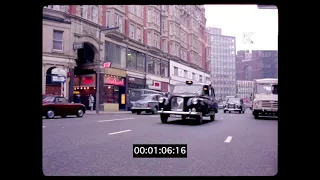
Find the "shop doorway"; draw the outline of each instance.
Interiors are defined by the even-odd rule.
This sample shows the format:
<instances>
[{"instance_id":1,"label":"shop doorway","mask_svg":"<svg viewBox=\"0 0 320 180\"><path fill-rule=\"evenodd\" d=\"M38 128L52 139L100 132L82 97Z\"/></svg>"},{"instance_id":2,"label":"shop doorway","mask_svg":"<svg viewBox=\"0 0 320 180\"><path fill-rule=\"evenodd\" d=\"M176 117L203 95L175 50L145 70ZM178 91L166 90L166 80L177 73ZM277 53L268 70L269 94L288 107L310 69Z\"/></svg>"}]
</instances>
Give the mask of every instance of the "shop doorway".
<instances>
[{"instance_id":1,"label":"shop doorway","mask_svg":"<svg viewBox=\"0 0 320 180\"><path fill-rule=\"evenodd\" d=\"M97 56L97 51L95 47L91 44L84 41L83 48L77 50L77 58L78 56L76 63L77 65L74 70L74 89L73 98L75 102L79 101L83 104L89 109L89 96L91 93L96 101L96 79L95 81L96 72L94 68L94 63ZM87 84L80 83L83 82L83 78L85 78L88 83L90 80L94 80L94 81L90 86ZM95 102L94 105L93 109L95 110Z\"/></svg>"}]
</instances>

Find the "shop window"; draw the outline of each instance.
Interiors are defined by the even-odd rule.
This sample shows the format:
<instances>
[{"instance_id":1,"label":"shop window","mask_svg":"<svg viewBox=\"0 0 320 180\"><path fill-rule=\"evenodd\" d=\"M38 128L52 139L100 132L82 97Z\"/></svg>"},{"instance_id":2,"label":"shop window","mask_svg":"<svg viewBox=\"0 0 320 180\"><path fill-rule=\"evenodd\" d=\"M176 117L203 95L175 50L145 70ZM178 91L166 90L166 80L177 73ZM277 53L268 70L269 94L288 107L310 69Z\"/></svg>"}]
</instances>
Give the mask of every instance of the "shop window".
<instances>
[{"instance_id":1,"label":"shop window","mask_svg":"<svg viewBox=\"0 0 320 180\"><path fill-rule=\"evenodd\" d=\"M169 66L167 61L162 61L161 64L161 76L168 77L168 72Z\"/></svg>"},{"instance_id":2,"label":"shop window","mask_svg":"<svg viewBox=\"0 0 320 180\"><path fill-rule=\"evenodd\" d=\"M105 86L106 102L107 103L119 103L119 88L118 86L108 85L106 86Z\"/></svg>"},{"instance_id":3,"label":"shop window","mask_svg":"<svg viewBox=\"0 0 320 180\"><path fill-rule=\"evenodd\" d=\"M145 58L146 60L145 54L141 53L137 53L137 70L142 71L140 72L145 72Z\"/></svg>"},{"instance_id":4,"label":"shop window","mask_svg":"<svg viewBox=\"0 0 320 180\"><path fill-rule=\"evenodd\" d=\"M147 56L147 61L146 59L147 63L147 73L154 74L155 74L155 71L154 58L150 56Z\"/></svg>"},{"instance_id":5,"label":"shop window","mask_svg":"<svg viewBox=\"0 0 320 180\"><path fill-rule=\"evenodd\" d=\"M137 69L137 55L136 51L129 49L128 48L127 61L127 68L133 69Z\"/></svg>"},{"instance_id":6,"label":"shop window","mask_svg":"<svg viewBox=\"0 0 320 180\"><path fill-rule=\"evenodd\" d=\"M160 76L161 66L161 64L160 59L156 59L154 62L155 66L155 75L156 75Z\"/></svg>"}]
</instances>

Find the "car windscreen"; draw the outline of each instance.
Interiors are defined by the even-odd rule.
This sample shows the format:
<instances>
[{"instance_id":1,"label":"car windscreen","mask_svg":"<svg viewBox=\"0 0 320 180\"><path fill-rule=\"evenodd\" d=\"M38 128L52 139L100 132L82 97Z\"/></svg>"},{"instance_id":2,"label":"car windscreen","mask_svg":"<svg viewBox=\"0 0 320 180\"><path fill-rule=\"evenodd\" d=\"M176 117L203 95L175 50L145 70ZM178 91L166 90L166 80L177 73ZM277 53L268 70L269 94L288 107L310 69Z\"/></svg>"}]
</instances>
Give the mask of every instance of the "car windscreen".
<instances>
[{"instance_id":1,"label":"car windscreen","mask_svg":"<svg viewBox=\"0 0 320 180\"><path fill-rule=\"evenodd\" d=\"M199 94L199 91L200 93L203 87L202 85L177 85L175 86L174 87L172 93L195 93Z\"/></svg>"},{"instance_id":2,"label":"car windscreen","mask_svg":"<svg viewBox=\"0 0 320 180\"><path fill-rule=\"evenodd\" d=\"M257 84L256 89L257 94L278 94L278 85L266 84Z\"/></svg>"},{"instance_id":3,"label":"car windscreen","mask_svg":"<svg viewBox=\"0 0 320 180\"><path fill-rule=\"evenodd\" d=\"M44 97L43 100L43 102L54 102L54 99L56 98L52 97Z\"/></svg>"},{"instance_id":4,"label":"car windscreen","mask_svg":"<svg viewBox=\"0 0 320 180\"><path fill-rule=\"evenodd\" d=\"M154 96L142 96L138 99L141 100L152 100L152 97Z\"/></svg>"},{"instance_id":5,"label":"car windscreen","mask_svg":"<svg viewBox=\"0 0 320 180\"><path fill-rule=\"evenodd\" d=\"M236 98L229 98L228 101L228 103L240 103L240 99Z\"/></svg>"}]
</instances>

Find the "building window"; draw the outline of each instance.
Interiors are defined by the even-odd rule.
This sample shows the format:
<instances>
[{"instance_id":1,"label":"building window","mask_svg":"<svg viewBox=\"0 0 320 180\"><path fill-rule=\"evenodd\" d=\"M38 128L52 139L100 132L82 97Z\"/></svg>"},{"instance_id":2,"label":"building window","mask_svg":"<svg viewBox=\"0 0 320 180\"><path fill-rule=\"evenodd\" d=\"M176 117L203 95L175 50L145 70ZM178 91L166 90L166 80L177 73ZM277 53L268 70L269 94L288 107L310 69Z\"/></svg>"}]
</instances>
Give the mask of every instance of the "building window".
<instances>
[{"instance_id":1,"label":"building window","mask_svg":"<svg viewBox=\"0 0 320 180\"><path fill-rule=\"evenodd\" d=\"M203 78L201 74L199 77L199 81L202 82L203 82Z\"/></svg>"},{"instance_id":2,"label":"building window","mask_svg":"<svg viewBox=\"0 0 320 180\"><path fill-rule=\"evenodd\" d=\"M137 69L137 55L136 51L132 50L133 49L128 49L127 60L127 68L133 69Z\"/></svg>"},{"instance_id":3,"label":"building window","mask_svg":"<svg viewBox=\"0 0 320 180\"><path fill-rule=\"evenodd\" d=\"M151 31L148 31L148 36L147 34L148 42L148 46L152 46L151 45L152 40Z\"/></svg>"},{"instance_id":4,"label":"building window","mask_svg":"<svg viewBox=\"0 0 320 180\"><path fill-rule=\"evenodd\" d=\"M133 14L134 14L134 5L129 5L129 12Z\"/></svg>"},{"instance_id":5,"label":"building window","mask_svg":"<svg viewBox=\"0 0 320 180\"><path fill-rule=\"evenodd\" d=\"M155 74L155 70L154 59L153 57L147 55L146 61L147 65L147 73L154 74Z\"/></svg>"},{"instance_id":6,"label":"building window","mask_svg":"<svg viewBox=\"0 0 320 180\"><path fill-rule=\"evenodd\" d=\"M187 78L188 78L188 75L187 70L184 70L184 77Z\"/></svg>"},{"instance_id":7,"label":"building window","mask_svg":"<svg viewBox=\"0 0 320 180\"><path fill-rule=\"evenodd\" d=\"M56 50L62 51L63 49L63 31L54 30L53 33L53 49Z\"/></svg>"},{"instance_id":8,"label":"building window","mask_svg":"<svg viewBox=\"0 0 320 180\"><path fill-rule=\"evenodd\" d=\"M162 22L161 26L163 27L160 27L164 30L166 30L166 26L167 22L166 23L166 18L162 18Z\"/></svg>"},{"instance_id":9,"label":"building window","mask_svg":"<svg viewBox=\"0 0 320 180\"><path fill-rule=\"evenodd\" d=\"M81 17L85 19L88 19L88 5L82 5L81 8Z\"/></svg>"},{"instance_id":10,"label":"building window","mask_svg":"<svg viewBox=\"0 0 320 180\"><path fill-rule=\"evenodd\" d=\"M174 67L174 75L178 76L178 68L176 67Z\"/></svg>"},{"instance_id":11,"label":"building window","mask_svg":"<svg viewBox=\"0 0 320 180\"><path fill-rule=\"evenodd\" d=\"M173 27L174 27L172 22L171 24L170 22L169 29L169 35L173 35L173 29L174 31Z\"/></svg>"},{"instance_id":12,"label":"building window","mask_svg":"<svg viewBox=\"0 0 320 180\"><path fill-rule=\"evenodd\" d=\"M162 61L161 64L161 76L168 77L168 75L169 65L167 61Z\"/></svg>"},{"instance_id":13,"label":"building window","mask_svg":"<svg viewBox=\"0 0 320 180\"><path fill-rule=\"evenodd\" d=\"M173 43L174 42L170 42L170 54L174 55L175 51L175 47Z\"/></svg>"},{"instance_id":14,"label":"building window","mask_svg":"<svg viewBox=\"0 0 320 180\"><path fill-rule=\"evenodd\" d=\"M141 10L141 5L137 5L136 8L136 15L141 18L142 13Z\"/></svg>"},{"instance_id":15,"label":"building window","mask_svg":"<svg viewBox=\"0 0 320 180\"><path fill-rule=\"evenodd\" d=\"M174 56L175 55L178 57L180 57L179 54L180 56L179 51L179 45L177 43L175 46Z\"/></svg>"},{"instance_id":16,"label":"building window","mask_svg":"<svg viewBox=\"0 0 320 180\"><path fill-rule=\"evenodd\" d=\"M168 46L167 48L167 43L166 39L162 39L162 44L161 42L162 49L160 49L164 52L168 52L167 51Z\"/></svg>"},{"instance_id":17,"label":"building window","mask_svg":"<svg viewBox=\"0 0 320 180\"><path fill-rule=\"evenodd\" d=\"M160 59L155 58L154 64L155 66L155 75L156 75L160 76L161 70L161 63Z\"/></svg>"},{"instance_id":18,"label":"building window","mask_svg":"<svg viewBox=\"0 0 320 180\"><path fill-rule=\"evenodd\" d=\"M139 53L138 51L137 56L137 70L142 71L140 72L145 72L145 66L146 58L144 53Z\"/></svg>"},{"instance_id":19,"label":"building window","mask_svg":"<svg viewBox=\"0 0 320 180\"><path fill-rule=\"evenodd\" d=\"M111 23L110 20L111 16L111 12L109 11L107 11L106 14L106 27L109 28L111 27Z\"/></svg>"},{"instance_id":20,"label":"building window","mask_svg":"<svg viewBox=\"0 0 320 180\"><path fill-rule=\"evenodd\" d=\"M129 33L129 37L132 39L134 39L135 35L134 37L134 24L130 24Z\"/></svg>"},{"instance_id":21,"label":"building window","mask_svg":"<svg viewBox=\"0 0 320 180\"><path fill-rule=\"evenodd\" d=\"M137 27L136 32L136 37L137 39L136 40L140 42L142 42L141 35L141 28L139 27Z\"/></svg>"},{"instance_id":22,"label":"building window","mask_svg":"<svg viewBox=\"0 0 320 180\"><path fill-rule=\"evenodd\" d=\"M105 62L111 62L113 66L119 66L123 68L126 68L126 48L120 46L113 43L107 42L105 44Z\"/></svg>"},{"instance_id":23,"label":"building window","mask_svg":"<svg viewBox=\"0 0 320 180\"><path fill-rule=\"evenodd\" d=\"M152 22L152 9L149 8L148 11L148 15L147 13L148 17L147 20L149 21L147 22Z\"/></svg>"},{"instance_id":24,"label":"building window","mask_svg":"<svg viewBox=\"0 0 320 180\"><path fill-rule=\"evenodd\" d=\"M159 45L159 35L158 34L154 34L154 45L156 48L160 48Z\"/></svg>"},{"instance_id":25,"label":"building window","mask_svg":"<svg viewBox=\"0 0 320 180\"><path fill-rule=\"evenodd\" d=\"M117 14L115 14L115 27L119 27L118 31L121 33L123 33L123 20L122 16L121 16Z\"/></svg>"},{"instance_id":26,"label":"building window","mask_svg":"<svg viewBox=\"0 0 320 180\"><path fill-rule=\"evenodd\" d=\"M98 23L98 6L92 6L92 20L94 23Z\"/></svg>"},{"instance_id":27,"label":"building window","mask_svg":"<svg viewBox=\"0 0 320 180\"><path fill-rule=\"evenodd\" d=\"M154 12L154 22L156 25L160 25L159 16L160 16L159 12L155 11Z\"/></svg>"},{"instance_id":28,"label":"building window","mask_svg":"<svg viewBox=\"0 0 320 180\"><path fill-rule=\"evenodd\" d=\"M192 79L195 80L196 80L196 74L194 73L192 73Z\"/></svg>"}]
</instances>

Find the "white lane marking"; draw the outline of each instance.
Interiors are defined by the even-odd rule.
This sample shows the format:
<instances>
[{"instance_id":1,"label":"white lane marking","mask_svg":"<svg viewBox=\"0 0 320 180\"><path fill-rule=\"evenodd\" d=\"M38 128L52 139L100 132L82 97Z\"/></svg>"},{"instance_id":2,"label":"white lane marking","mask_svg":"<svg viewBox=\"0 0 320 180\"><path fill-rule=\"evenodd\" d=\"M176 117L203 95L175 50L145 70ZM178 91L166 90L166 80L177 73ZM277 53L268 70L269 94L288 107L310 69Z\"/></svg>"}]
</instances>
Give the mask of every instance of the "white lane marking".
<instances>
[{"instance_id":1,"label":"white lane marking","mask_svg":"<svg viewBox=\"0 0 320 180\"><path fill-rule=\"evenodd\" d=\"M46 126L43 126L44 129Z\"/></svg>"},{"instance_id":2,"label":"white lane marking","mask_svg":"<svg viewBox=\"0 0 320 180\"><path fill-rule=\"evenodd\" d=\"M228 136L224 142L226 143L230 143L232 139L232 136Z\"/></svg>"},{"instance_id":3,"label":"white lane marking","mask_svg":"<svg viewBox=\"0 0 320 180\"><path fill-rule=\"evenodd\" d=\"M105 120L101 120L96 122L104 122L117 121L124 120L135 119L133 118L123 118L121 119L117 119Z\"/></svg>"},{"instance_id":4,"label":"white lane marking","mask_svg":"<svg viewBox=\"0 0 320 180\"><path fill-rule=\"evenodd\" d=\"M154 115L152 116L148 116L151 117L161 117L158 115Z\"/></svg>"},{"instance_id":5,"label":"white lane marking","mask_svg":"<svg viewBox=\"0 0 320 180\"><path fill-rule=\"evenodd\" d=\"M108 134L111 135L127 132L131 131L133 130L123 130L125 131L121 131L110 133Z\"/></svg>"}]
</instances>

